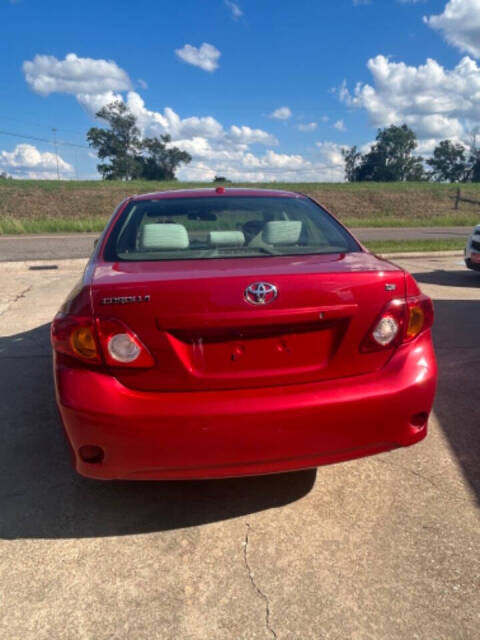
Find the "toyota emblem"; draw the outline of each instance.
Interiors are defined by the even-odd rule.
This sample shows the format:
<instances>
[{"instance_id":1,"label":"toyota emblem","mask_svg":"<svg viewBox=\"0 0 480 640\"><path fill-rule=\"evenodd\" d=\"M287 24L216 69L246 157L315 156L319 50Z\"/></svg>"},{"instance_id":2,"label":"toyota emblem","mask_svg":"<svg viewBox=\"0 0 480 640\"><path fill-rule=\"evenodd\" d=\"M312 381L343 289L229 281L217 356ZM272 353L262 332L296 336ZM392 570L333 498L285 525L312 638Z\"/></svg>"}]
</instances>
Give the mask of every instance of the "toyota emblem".
<instances>
[{"instance_id":1,"label":"toyota emblem","mask_svg":"<svg viewBox=\"0 0 480 640\"><path fill-rule=\"evenodd\" d=\"M245 300L251 304L260 305L264 305L270 303L277 297L278 293L277 287L271 283L263 282L254 282L245 289Z\"/></svg>"}]
</instances>

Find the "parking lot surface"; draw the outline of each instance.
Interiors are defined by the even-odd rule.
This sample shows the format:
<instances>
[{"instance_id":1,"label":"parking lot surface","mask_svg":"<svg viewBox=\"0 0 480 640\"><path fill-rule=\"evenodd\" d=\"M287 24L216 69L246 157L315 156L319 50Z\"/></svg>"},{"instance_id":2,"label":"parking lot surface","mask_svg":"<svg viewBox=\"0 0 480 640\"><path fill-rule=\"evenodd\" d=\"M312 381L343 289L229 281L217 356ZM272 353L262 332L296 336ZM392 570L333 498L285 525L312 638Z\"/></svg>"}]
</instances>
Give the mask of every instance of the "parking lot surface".
<instances>
[{"instance_id":1,"label":"parking lot surface","mask_svg":"<svg viewBox=\"0 0 480 640\"><path fill-rule=\"evenodd\" d=\"M477 640L480 636L480 330L480 275L466 271L458 257L398 260L415 274L423 290L434 298L436 314L434 334L440 370L438 394L428 437L418 445L373 457L297 473L254 478L196 482L95 482L78 477L72 470L54 404L47 324L82 271L82 260L50 263L51 269L31 269L27 262L0 264L0 399L1 408L0 487L0 638L7 640L115 640L340 639Z\"/></svg>"}]
</instances>

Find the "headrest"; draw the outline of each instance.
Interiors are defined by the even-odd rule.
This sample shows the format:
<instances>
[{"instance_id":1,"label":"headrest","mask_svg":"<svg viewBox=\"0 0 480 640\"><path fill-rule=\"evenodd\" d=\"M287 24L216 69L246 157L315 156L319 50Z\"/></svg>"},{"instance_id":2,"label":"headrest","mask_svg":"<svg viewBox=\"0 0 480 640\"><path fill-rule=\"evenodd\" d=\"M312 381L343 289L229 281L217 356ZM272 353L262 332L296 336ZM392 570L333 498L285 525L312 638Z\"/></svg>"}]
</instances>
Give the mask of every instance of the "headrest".
<instances>
[{"instance_id":1,"label":"headrest","mask_svg":"<svg viewBox=\"0 0 480 640\"><path fill-rule=\"evenodd\" d=\"M157 249L162 250L186 249L189 245L189 239L187 231L183 225L171 223L150 223L144 225L142 232L141 243L141 248L146 249L153 250Z\"/></svg>"},{"instance_id":2,"label":"headrest","mask_svg":"<svg viewBox=\"0 0 480 640\"><path fill-rule=\"evenodd\" d=\"M243 232L239 231L211 231L209 233L208 240L210 245L229 247L236 246L243 246L245 243L245 236Z\"/></svg>"},{"instance_id":3,"label":"headrest","mask_svg":"<svg viewBox=\"0 0 480 640\"><path fill-rule=\"evenodd\" d=\"M296 244L299 240L302 229L302 222L299 220L288 221L290 220L282 220L280 221L270 221L266 223L262 233L262 240L268 244Z\"/></svg>"}]
</instances>

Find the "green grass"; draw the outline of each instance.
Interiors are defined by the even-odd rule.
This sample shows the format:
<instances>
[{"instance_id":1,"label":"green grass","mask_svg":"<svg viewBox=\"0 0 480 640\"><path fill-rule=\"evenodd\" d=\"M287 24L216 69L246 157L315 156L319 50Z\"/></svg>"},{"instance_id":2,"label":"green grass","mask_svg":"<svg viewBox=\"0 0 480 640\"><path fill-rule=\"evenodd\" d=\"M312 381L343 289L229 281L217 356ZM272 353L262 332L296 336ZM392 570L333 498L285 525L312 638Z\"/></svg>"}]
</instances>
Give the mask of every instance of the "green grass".
<instances>
[{"instance_id":1,"label":"green grass","mask_svg":"<svg viewBox=\"0 0 480 640\"><path fill-rule=\"evenodd\" d=\"M101 232L108 220L108 216L103 216L88 218L69 219L67 218L50 218L31 220L6 216L0 218L0 235L17 234L31 234L73 232Z\"/></svg>"},{"instance_id":2,"label":"green grass","mask_svg":"<svg viewBox=\"0 0 480 640\"><path fill-rule=\"evenodd\" d=\"M425 183L229 183L224 186L267 188L280 189L305 193L320 202L349 227L423 227L462 226L471 227L480 221L480 205L461 202L458 210L453 210L457 185ZM118 181L67 181L5 180L0 182L0 234L90 231L100 231L116 206L125 197L132 194L185 188L212 187L212 183L153 182L141 181L124 182ZM480 183L461 186L462 196L480 202Z\"/></svg>"},{"instance_id":3,"label":"green grass","mask_svg":"<svg viewBox=\"0 0 480 640\"><path fill-rule=\"evenodd\" d=\"M463 250L465 246L465 240L457 238L451 239L403 240L390 240L368 241L364 242L365 246L372 251L377 253L404 252L421 252L440 251Z\"/></svg>"},{"instance_id":4,"label":"green grass","mask_svg":"<svg viewBox=\"0 0 480 640\"><path fill-rule=\"evenodd\" d=\"M360 218L351 217L347 218L342 218L341 222L350 228L363 228L367 227L378 228L394 228L417 227L451 227L459 226L472 227L480 223L480 211L478 215L463 216L445 215L441 216L423 217L408 218L404 219L391 216L387 217L367 218L366 217Z\"/></svg>"}]
</instances>

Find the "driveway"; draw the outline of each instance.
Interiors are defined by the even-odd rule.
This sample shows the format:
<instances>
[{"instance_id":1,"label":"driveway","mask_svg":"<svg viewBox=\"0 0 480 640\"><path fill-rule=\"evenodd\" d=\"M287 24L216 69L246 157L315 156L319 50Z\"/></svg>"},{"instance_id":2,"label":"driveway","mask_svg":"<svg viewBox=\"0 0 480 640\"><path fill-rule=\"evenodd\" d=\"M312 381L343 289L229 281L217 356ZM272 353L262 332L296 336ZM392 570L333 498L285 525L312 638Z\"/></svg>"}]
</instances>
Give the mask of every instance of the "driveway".
<instances>
[{"instance_id":1,"label":"driveway","mask_svg":"<svg viewBox=\"0 0 480 640\"><path fill-rule=\"evenodd\" d=\"M311 471L257 478L196 482L146 483L104 483L78 478L70 468L67 450L54 407L48 339L48 322L81 272L82 261L59 262L55 270L30 270L23 262L0 264L0 388L1 392L0 503L0 638L7 640L179 640L271 639L477 640L480 627L480 410L478 382L480 378L480 276L466 271L458 258L402 260L417 277L423 289L435 298L436 317L435 338L440 368L438 396L428 438L414 447Z\"/></svg>"}]
</instances>

